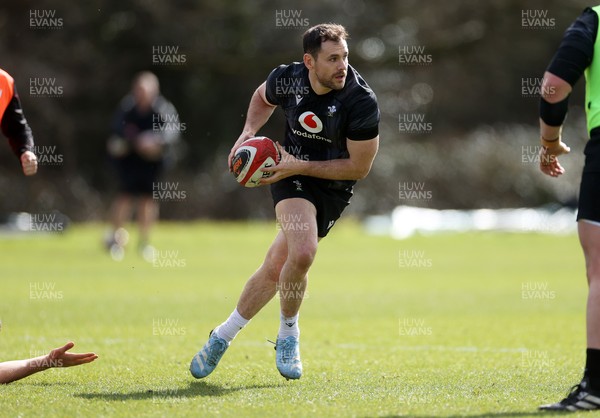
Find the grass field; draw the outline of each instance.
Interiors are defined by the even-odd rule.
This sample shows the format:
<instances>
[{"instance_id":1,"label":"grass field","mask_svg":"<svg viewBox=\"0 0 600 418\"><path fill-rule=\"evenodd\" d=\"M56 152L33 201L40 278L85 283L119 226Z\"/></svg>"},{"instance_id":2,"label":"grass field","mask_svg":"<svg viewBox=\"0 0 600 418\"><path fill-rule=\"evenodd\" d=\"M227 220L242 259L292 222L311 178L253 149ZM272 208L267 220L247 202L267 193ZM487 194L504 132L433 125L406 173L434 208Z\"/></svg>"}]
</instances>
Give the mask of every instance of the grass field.
<instances>
[{"instance_id":1,"label":"grass field","mask_svg":"<svg viewBox=\"0 0 600 418\"><path fill-rule=\"evenodd\" d=\"M386 416L437 417L538 416L537 405L558 400L580 379L584 357L584 308L586 292L582 257L576 237L488 233L416 237L403 241L366 235L356 223L342 221L321 245L311 274L300 320L304 376L298 381L286 381L276 372L273 346L265 340L275 338L278 327L278 301L270 303L235 340L214 374L198 382L188 373L189 360L204 343L210 330L229 315L248 276L256 269L276 231L272 224L160 224L153 237L160 253L158 265L148 264L132 251L122 262L113 262L100 246L101 226L75 226L63 235L0 239L0 320L0 361L43 354L71 339L77 344L73 351L95 351L101 357L90 365L67 369L53 369L0 388L0 417L77 416L154 416L367 417Z\"/></svg>"}]
</instances>

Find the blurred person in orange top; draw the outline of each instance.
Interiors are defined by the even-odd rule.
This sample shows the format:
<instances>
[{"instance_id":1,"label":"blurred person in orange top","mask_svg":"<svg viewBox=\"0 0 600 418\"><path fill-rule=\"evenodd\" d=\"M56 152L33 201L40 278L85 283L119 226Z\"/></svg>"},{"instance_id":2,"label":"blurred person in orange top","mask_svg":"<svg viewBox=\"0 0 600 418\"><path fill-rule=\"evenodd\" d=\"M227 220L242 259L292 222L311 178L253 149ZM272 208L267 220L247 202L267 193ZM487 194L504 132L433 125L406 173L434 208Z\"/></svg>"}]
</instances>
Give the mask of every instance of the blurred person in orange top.
<instances>
[{"instance_id":1,"label":"blurred person in orange top","mask_svg":"<svg viewBox=\"0 0 600 418\"><path fill-rule=\"evenodd\" d=\"M25 118L17 92L14 80L6 71L0 69L0 128L9 141L9 143L15 155L19 158L23 172L27 177L36 174L38 165L37 158L33 152L34 142L32 132Z\"/></svg>"}]
</instances>

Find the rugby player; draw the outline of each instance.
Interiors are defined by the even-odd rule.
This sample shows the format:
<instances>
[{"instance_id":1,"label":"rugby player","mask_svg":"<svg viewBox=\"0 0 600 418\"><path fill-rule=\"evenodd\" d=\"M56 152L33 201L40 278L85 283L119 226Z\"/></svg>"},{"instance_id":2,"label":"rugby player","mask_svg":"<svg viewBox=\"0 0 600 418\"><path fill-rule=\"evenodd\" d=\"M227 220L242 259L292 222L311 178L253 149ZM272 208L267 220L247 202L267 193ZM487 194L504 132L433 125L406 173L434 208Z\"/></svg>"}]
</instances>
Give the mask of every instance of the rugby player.
<instances>
[{"instance_id":1,"label":"rugby player","mask_svg":"<svg viewBox=\"0 0 600 418\"><path fill-rule=\"evenodd\" d=\"M270 184L279 231L267 253L264 262L246 283L236 307L227 320L210 332L208 341L192 360L190 367L191 374L197 378L204 378L212 372L236 335L280 290L280 325L275 345L277 370L287 379L300 379L302 372L299 345L299 312L307 284L307 274L315 258L319 240L326 236L349 203L356 181L364 178L369 172L378 149L379 140L378 127L380 115L376 96L361 76L348 62L347 32L343 26L336 24L320 24L307 30L303 36L304 62L278 66L257 89L251 98L243 131L233 146L229 156L229 166L236 149L246 140L254 136L268 120L277 106L281 107L287 119L285 137L279 148L283 158L276 167L269 167L273 177L261 180L261 184Z\"/></svg>"}]
</instances>

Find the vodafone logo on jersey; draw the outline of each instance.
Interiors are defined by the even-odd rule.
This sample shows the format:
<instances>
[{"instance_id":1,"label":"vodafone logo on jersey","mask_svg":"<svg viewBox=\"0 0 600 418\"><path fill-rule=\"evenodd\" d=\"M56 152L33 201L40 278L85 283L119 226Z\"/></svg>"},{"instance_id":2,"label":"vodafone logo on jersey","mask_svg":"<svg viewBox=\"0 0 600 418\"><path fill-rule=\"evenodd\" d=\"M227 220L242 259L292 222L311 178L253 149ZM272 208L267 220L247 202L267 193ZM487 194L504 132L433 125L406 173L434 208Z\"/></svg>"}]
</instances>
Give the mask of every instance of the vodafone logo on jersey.
<instances>
[{"instance_id":1,"label":"vodafone logo on jersey","mask_svg":"<svg viewBox=\"0 0 600 418\"><path fill-rule=\"evenodd\" d=\"M323 128L323 124L316 114L311 111L303 112L298 119L302 127L306 130L311 133L316 133L321 132Z\"/></svg>"}]
</instances>

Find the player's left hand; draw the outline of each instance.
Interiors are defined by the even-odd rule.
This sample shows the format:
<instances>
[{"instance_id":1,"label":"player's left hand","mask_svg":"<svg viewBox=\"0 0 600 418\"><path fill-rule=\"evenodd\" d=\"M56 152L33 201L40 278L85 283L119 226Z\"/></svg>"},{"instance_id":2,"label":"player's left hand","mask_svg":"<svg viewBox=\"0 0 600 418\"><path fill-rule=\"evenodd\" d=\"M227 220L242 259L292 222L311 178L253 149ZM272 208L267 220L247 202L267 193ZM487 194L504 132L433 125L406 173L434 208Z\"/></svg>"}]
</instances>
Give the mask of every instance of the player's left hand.
<instances>
[{"instance_id":1,"label":"player's left hand","mask_svg":"<svg viewBox=\"0 0 600 418\"><path fill-rule=\"evenodd\" d=\"M21 166L22 164L23 173L27 176L31 176L36 174L38 166L37 156L31 151L26 151L20 156Z\"/></svg>"},{"instance_id":2,"label":"player's left hand","mask_svg":"<svg viewBox=\"0 0 600 418\"><path fill-rule=\"evenodd\" d=\"M301 168L306 162L299 159L290 154L276 141L276 145L280 153L280 163L273 167L264 168L260 171L273 173L270 177L260 179L260 185L269 185L283 179L294 175L301 174Z\"/></svg>"},{"instance_id":3,"label":"player's left hand","mask_svg":"<svg viewBox=\"0 0 600 418\"><path fill-rule=\"evenodd\" d=\"M557 177L564 174L565 170L559 162L557 156L566 154L570 152L570 148L565 144L561 140L554 146L550 148L546 147L542 147L540 151L540 169L543 173L552 177Z\"/></svg>"},{"instance_id":4,"label":"player's left hand","mask_svg":"<svg viewBox=\"0 0 600 418\"><path fill-rule=\"evenodd\" d=\"M61 347L52 350L48 355L48 364L50 364L54 367L70 367L90 363L99 357L94 353L70 353L67 351L74 346L74 342L69 342Z\"/></svg>"}]
</instances>

